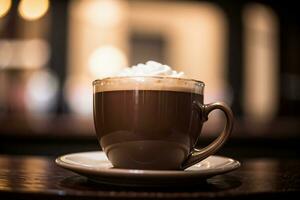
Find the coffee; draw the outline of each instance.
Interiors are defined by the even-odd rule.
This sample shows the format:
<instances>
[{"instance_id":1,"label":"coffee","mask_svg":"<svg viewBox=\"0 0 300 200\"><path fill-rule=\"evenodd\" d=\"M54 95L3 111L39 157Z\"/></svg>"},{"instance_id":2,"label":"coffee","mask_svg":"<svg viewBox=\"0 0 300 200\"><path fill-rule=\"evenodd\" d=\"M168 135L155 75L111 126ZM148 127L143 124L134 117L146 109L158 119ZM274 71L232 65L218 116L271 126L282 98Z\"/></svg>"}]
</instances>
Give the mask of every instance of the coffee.
<instances>
[{"instance_id":1,"label":"coffee","mask_svg":"<svg viewBox=\"0 0 300 200\"><path fill-rule=\"evenodd\" d=\"M99 141L107 155L117 168L120 166L119 161L123 164L122 167L131 168L139 166L145 169L152 168L157 165L164 169L169 169L173 166L179 166L186 157L195 143L201 130L202 124L200 123L202 116L200 116L194 111L192 103L194 101L203 102L203 95L189 92L158 90L121 90L117 91L113 91L95 92L95 108L94 113L96 119L103 119L101 120L96 120L95 124L97 132L101 133ZM173 155L169 155L170 148L174 147L177 153ZM170 160L166 159L167 156L176 157ZM162 156L161 154L167 154Z\"/></svg>"},{"instance_id":2,"label":"coffee","mask_svg":"<svg viewBox=\"0 0 300 200\"><path fill-rule=\"evenodd\" d=\"M219 104L203 105L203 94L204 84L200 81L188 79L164 77L116 77L94 81L94 122L99 143L114 167L120 168L141 169L178 169L183 168L201 160L215 152L225 141L230 133L232 124L231 117L227 107ZM214 109L220 109L224 111L228 120L225 130L217 140L215 141L202 152L195 155L191 154L196 151L194 148L202 128L203 122L207 120L207 115Z\"/></svg>"}]
</instances>

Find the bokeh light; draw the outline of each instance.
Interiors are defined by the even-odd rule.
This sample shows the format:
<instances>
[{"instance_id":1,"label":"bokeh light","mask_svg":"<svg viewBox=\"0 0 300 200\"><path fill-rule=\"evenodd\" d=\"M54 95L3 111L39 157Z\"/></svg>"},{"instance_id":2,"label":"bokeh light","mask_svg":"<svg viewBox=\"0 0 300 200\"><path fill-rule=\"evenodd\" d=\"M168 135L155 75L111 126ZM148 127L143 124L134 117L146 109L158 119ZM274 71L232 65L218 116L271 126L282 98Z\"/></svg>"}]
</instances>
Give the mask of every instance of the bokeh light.
<instances>
[{"instance_id":1,"label":"bokeh light","mask_svg":"<svg viewBox=\"0 0 300 200\"><path fill-rule=\"evenodd\" d=\"M31 114L45 114L55 105L55 101L59 87L59 84L57 78L54 74L47 70L41 70L32 74L27 83L25 96L26 104L27 109L29 110Z\"/></svg>"},{"instance_id":2,"label":"bokeh light","mask_svg":"<svg viewBox=\"0 0 300 200\"><path fill-rule=\"evenodd\" d=\"M9 40L5 39L0 41L0 68L14 68L31 69L43 67L47 64L50 58L50 47L48 41L41 39L35 39L17 40L19 39Z\"/></svg>"},{"instance_id":3,"label":"bokeh light","mask_svg":"<svg viewBox=\"0 0 300 200\"><path fill-rule=\"evenodd\" d=\"M110 45L106 45L98 48L93 52L92 53L89 59L89 69L92 75L97 78L101 78L114 75L116 73L121 69L127 66L127 58L124 52L118 48Z\"/></svg>"},{"instance_id":4,"label":"bokeh light","mask_svg":"<svg viewBox=\"0 0 300 200\"><path fill-rule=\"evenodd\" d=\"M21 63L24 67L28 68L41 67L45 66L48 62L50 58L50 49L49 45L47 41L42 39L32 39L24 42L23 41L23 45L19 48Z\"/></svg>"},{"instance_id":5,"label":"bokeh light","mask_svg":"<svg viewBox=\"0 0 300 200\"><path fill-rule=\"evenodd\" d=\"M5 16L8 12L10 9L12 2L11 0L0 0L0 18Z\"/></svg>"},{"instance_id":6,"label":"bokeh light","mask_svg":"<svg viewBox=\"0 0 300 200\"><path fill-rule=\"evenodd\" d=\"M90 0L88 1L79 1L80 5L81 5L79 9L76 11L82 18L86 20L90 23L103 27L110 28L114 27L120 24L125 19L121 17L124 15L124 11L126 7L126 3L125 3L121 0Z\"/></svg>"},{"instance_id":7,"label":"bokeh light","mask_svg":"<svg viewBox=\"0 0 300 200\"><path fill-rule=\"evenodd\" d=\"M8 40L0 40L0 69L9 66L13 57L13 48L12 43Z\"/></svg>"},{"instance_id":8,"label":"bokeh light","mask_svg":"<svg viewBox=\"0 0 300 200\"><path fill-rule=\"evenodd\" d=\"M21 17L27 20L36 20L44 16L48 10L49 8L49 0L21 0L21 2L19 4L18 10Z\"/></svg>"},{"instance_id":9,"label":"bokeh light","mask_svg":"<svg viewBox=\"0 0 300 200\"><path fill-rule=\"evenodd\" d=\"M93 92L90 80L82 77L72 77L67 80L65 85L64 92L65 98L69 104L71 111L79 116L86 117L90 117L92 116L93 100Z\"/></svg>"}]
</instances>

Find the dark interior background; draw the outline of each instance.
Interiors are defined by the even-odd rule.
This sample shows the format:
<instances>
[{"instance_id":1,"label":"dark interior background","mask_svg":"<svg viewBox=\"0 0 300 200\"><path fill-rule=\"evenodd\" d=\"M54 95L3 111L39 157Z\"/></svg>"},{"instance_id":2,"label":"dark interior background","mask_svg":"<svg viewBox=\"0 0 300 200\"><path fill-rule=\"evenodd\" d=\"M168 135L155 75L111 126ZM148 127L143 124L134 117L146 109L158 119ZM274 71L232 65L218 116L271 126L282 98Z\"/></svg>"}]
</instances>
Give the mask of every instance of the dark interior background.
<instances>
[{"instance_id":1,"label":"dark interior background","mask_svg":"<svg viewBox=\"0 0 300 200\"><path fill-rule=\"evenodd\" d=\"M226 15L228 23L227 52L227 78L233 92L232 108L236 118L234 131L230 139L218 154L230 155L236 158L255 157L270 157L297 158L300 152L299 144L300 140L300 40L300 16L298 6L290 1L280 1L273 0L255 1L241 0L237 1L229 0L215 0L209 2L220 7ZM47 112L47 116L32 117L23 110L18 108L20 96L11 94L23 84L23 75L29 71L21 67L17 68L10 68L0 67L0 82L1 86L0 105L0 154L24 154L57 156L65 153L94 150L99 150L99 146L94 131L92 116L86 117L79 117L72 112L64 95L64 89L63 85L69 72L67 68L68 48L69 5L72 0L51 0L50 9L46 14L47 20L45 39L49 44L51 52L47 67L57 77L57 81L60 83L54 105ZM261 124L256 124L247 120L242 106L244 89L244 42L243 8L250 3L256 3L268 6L275 12L278 18L279 30L279 53L278 57L279 69L278 74L279 88L278 111L273 119L267 123ZM146 61L147 57L142 56L147 55L161 62L165 60L164 50L166 41L160 36L147 36L131 31L129 35L130 50L129 63L133 64ZM9 11L4 17L0 17L0 40L17 40L24 39L18 33L19 27L18 18L19 20L18 7L21 1L14 0ZM215 136L203 134L201 145L207 144ZM194 3L201 3L204 1L190 1ZM158 4L164 1L153 1ZM135 1L128 1L129 5ZM180 3L188 1L175 1ZM1 56L6 56L2 52Z\"/></svg>"}]
</instances>

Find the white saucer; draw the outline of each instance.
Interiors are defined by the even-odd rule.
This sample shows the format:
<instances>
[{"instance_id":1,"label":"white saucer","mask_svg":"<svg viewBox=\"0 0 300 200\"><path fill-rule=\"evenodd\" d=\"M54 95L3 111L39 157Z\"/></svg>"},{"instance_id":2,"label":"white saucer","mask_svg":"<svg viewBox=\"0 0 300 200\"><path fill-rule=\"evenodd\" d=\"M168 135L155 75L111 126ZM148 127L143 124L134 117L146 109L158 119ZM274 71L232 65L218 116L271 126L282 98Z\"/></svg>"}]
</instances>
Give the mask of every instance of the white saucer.
<instances>
[{"instance_id":1,"label":"white saucer","mask_svg":"<svg viewBox=\"0 0 300 200\"><path fill-rule=\"evenodd\" d=\"M196 184L213 176L226 173L236 169L240 166L240 162L230 158L215 155L211 156L197 164L190 167L183 171L178 170L146 170L124 169L120 169L114 168L108 160L104 152L96 151L94 152L86 152L69 154L58 157L55 161L59 166L87 177L93 181L107 184L133 186L164 186L179 185Z\"/></svg>"}]
</instances>

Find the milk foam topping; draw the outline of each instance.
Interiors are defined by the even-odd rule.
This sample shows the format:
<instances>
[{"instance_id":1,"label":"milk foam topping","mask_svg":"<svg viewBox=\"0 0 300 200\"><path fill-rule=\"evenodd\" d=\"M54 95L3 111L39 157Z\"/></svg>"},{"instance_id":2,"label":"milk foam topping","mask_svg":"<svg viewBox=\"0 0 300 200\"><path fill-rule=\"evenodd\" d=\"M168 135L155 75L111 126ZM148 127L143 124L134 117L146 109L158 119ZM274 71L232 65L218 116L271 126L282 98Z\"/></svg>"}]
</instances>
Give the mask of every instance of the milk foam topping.
<instances>
[{"instance_id":1,"label":"milk foam topping","mask_svg":"<svg viewBox=\"0 0 300 200\"><path fill-rule=\"evenodd\" d=\"M203 82L190 79L184 78L184 73L173 70L170 66L166 65L153 61L149 61L144 64L138 64L129 68L124 69L114 76L102 79L96 80L93 82L94 88L94 93L98 92L111 91L134 90L157 90L170 91L191 92L199 94L203 94L204 84Z\"/></svg>"},{"instance_id":2,"label":"milk foam topping","mask_svg":"<svg viewBox=\"0 0 300 200\"><path fill-rule=\"evenodd\" d=\"M166 65L153 61L148 61L144 64L140 63L129 68L124 69L117 74L116 76L122 77L123 76L161 76L172 77L176 77L178 78L183 76L185 74L182 72L178 72L172 69L170 66Z\"/></svg>"}]
</instances>

